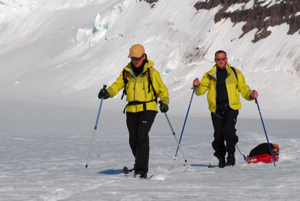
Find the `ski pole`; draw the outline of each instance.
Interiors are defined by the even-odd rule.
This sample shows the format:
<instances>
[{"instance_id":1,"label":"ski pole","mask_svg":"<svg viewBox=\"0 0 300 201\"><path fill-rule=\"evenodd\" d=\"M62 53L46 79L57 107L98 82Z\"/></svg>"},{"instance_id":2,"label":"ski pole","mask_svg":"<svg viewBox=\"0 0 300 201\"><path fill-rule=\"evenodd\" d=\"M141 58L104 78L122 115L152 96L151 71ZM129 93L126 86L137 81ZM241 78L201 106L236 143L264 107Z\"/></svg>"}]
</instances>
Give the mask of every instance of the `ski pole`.
<instances>
[{"instance_id":1,"label":"ski pole","mask_svg":"<svg viewBox=\"0 0 300 201\"><path fill-rule=\"evenodd\" d=\"M97 116L95 124L93 133L91 141L89 150L86 162L85 169L85 173L88 167L88 163L90 158L91 151L92 153L93 145L95 140L95 136L98 124L99 119L102 106L103 100L103 98L101 98L100 105L99 107ZM106 89L107 85L103 85L103 89Z\"/></svg>"},{"instance_id":2,"label":"ski pole","mask_svg":"<svg viewBox=\"0 0 300 201\"><path fill-rule=\"evenodd\" d=\"M189 162L188 164L187 158L186 158L184 153L180 146L179 142L178 144L178 139L171 124L167 114L166 112L165 115L171 129L173 136L174 134L175 140L176 142L178 147L179 147L181 153L188 168L189 166L190 168Z\"/></svg>"},{"instance_id":3,"label":"ski pole","mask_svg":"<svg viewBox=\"0 0 300 201\"><path fill-rule=\"evenodd\" d=\"M183 126L180 137L177 147L174 158L174 159L173 163L175 161L178 153L178 149L179 149L183 134L185 127L189 112L192 102L194 93L196 88L197 87L193 86L193 90L192 94L188 108L187 112Z\"/></svg>"},{"instance_id":4,"label":"ski pole","mask_svg":"<svg viewBox=\"0 0 300 201\"><path fill-rule=\"evenodd\" d=\"M257 105L259 113L263 127L267 141L268 145L271 155L272 160L274 165L275 168L276 166L275 161L273 157L273 152L272 152L268 137L264 123L261 113L260 108L258 103L257 98L255 98L255 102Z\"/></svg>"}]
</instances>

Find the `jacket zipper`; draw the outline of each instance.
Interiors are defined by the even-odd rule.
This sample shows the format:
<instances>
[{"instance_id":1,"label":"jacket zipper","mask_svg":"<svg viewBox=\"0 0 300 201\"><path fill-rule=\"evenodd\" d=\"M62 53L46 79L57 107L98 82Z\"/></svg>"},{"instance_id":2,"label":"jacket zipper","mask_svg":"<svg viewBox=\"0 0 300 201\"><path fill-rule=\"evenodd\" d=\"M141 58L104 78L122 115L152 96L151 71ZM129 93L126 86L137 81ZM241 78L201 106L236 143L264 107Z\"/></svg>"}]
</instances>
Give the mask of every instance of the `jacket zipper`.
<instances>
[{"instance_id":1,"label":"jacket zipper","mask_svg":"<svg viewBox=\"0 0 300 201\"><path fill-rule=\"evenodd\" d=\"M136 96L136 85L137 77L135 77L134 91L134 101L137 99L135 98ZM135 105L136 109L136 113L137 111L137 105Z\"/></svg>"}]
</instances>

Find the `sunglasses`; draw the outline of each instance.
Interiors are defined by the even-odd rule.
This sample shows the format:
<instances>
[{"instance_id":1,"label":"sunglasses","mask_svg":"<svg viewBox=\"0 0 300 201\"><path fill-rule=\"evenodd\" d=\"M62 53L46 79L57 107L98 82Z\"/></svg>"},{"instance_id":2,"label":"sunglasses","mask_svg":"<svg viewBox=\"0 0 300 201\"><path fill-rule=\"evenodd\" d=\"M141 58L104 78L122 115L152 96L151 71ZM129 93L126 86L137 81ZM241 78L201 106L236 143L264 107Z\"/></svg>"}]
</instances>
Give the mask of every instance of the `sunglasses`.
<instances>
[{"instance_id":1,"label":"sunglasses","mask_svg":"<svg viewBox=\"0 0 300 201\"><path fill-rule=\"evenodd\" d=\"M217 61L223 60L223 61L227 58L224 57L222 58L216 58Z\"/></svg>"},{"instance_id":2,"label":"sunglasses","mask_svg":"<svg viewBox=\"0 0 300 201\"><path fill-rule=\"evenodd\" d=\"M132 60L130 61L136 61L134 60L139 61L141 60L143 56L141 57L133 57L129 58Z\"/></svg>"}]
</instances>

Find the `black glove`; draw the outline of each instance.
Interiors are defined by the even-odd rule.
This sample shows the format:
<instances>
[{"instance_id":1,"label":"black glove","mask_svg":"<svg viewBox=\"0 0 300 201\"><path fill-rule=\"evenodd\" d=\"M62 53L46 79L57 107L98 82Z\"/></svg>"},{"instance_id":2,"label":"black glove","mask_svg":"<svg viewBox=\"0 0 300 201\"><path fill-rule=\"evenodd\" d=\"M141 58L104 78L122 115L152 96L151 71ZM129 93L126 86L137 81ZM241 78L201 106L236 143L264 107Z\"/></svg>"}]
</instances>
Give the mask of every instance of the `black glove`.
<instances>
[{"instance_id":1,"label":"black glove","mask_svg":"<svg viewBox=\"0 0 300 201\"><path fill-rule=\"evenodd\" d=\"M103 99L101 98L106 99L110 97L110 95L106 89L104 88L102 88L99 93L98 96L99 99Z\"/></svg>"},{"instance_id":2,"label":"black glove","mask_svg":"<svg viewBox=\"0 0 300 201\"><path fill-rule=\"evenodd\" d=\"M160 107L159 107L161 112L164 113L166 113L169 109L168 105L164 103L161 101L159 101Z\"/></svg>"}]
</instances>

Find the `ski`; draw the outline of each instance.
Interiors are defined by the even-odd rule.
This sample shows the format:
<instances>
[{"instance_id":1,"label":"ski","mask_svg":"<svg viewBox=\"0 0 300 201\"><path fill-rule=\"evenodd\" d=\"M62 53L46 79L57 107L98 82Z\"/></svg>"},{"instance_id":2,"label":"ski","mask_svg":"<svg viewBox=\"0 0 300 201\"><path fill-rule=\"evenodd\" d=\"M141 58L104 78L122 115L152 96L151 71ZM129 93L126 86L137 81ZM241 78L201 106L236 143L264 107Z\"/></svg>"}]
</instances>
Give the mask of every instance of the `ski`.
<instances>
[{"instance_id":1,"label":"ski","mask_svg":"<svg viewBox=\"0 0 300 201\"><path fill-rule=\"evenodd\" d=\"M208 167L209 168L218 168L220 166L216 165L209 164ZM230 167L234 167L232 166L228 166L226 164L224 168ZM234 164L234 166L235 166L235 165Z\"/></svg>"},{"instance_id":2,"label":"ski","mask_svg":"<svg viewBox=\"0 0 300 201\"><path fill-rule=\"evenodd\" d=\"M127 168L129 167L124 166L123 168L123 172L126 177L130 177L129 173L133 171L134 169L133 168L131 169ZM152 175L150 175L146 178L144 179L150 179L154 177L153 173ZM142 180L145 178L138 178Z\"/></svg>"},{"instance_id":3,"label":"ski","mask_svg":"<svg viewBox=\"0 0 300 201\"><path fill-rule=\"evenodd\" d=\"M190 166L195 167L203 167L214 168L218 167L218 165L214 165L210 163L208 164L190 164Z\"/></svg>"},{"instance_id":4,"label":"ski","mask_svg":"<svg viewBox=\"0 0 300 201\"><path fill-rule=\"evenodd\" d=\"M219 166L217 165L212 165L211 162L208 166L208 168L217 168Z\"/></svg>"},{"instance_id":5,"label":"ski","mask_svg":"<svg viewBox=\"0 0 300 201\"><path fill-rule=\"evenodd\" d=\"M154 177L154 175L150 175L150 176L146 178L149 179L150 179Z\"/></svg>"},{"instance_id":6,"label":"ski","mask_svg":"<svg viewBox=\"0 0 300 201\"><path fill-rule=\"evenodd\" d=\"M127 168L129 167L124 166L123 169L123 173L126 175L133 171L134 169L133 168L131 169Z\"/></svg>"},{"instance_id":7,"label":"ski","mask_svg":"<svg viewBox=\"0 0 300 201\"><path fill-rule=\"evenodd\" d=\"M155 175L151 174L153 175L150 175L146 178L134 177L133 175L125 174L123 175L126 177L130 177L141 180L148 180L152 179Z\"/></svg>"}]
</instances>

